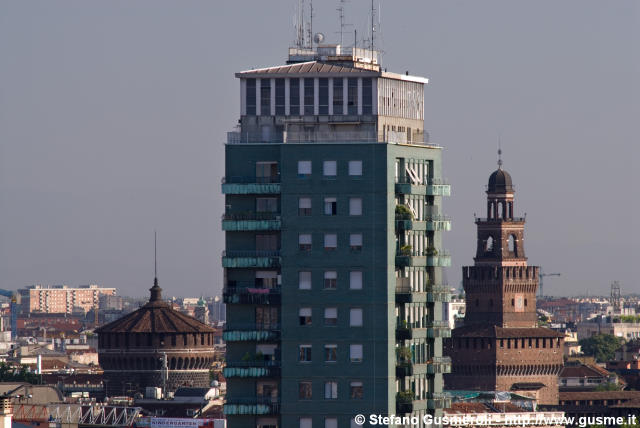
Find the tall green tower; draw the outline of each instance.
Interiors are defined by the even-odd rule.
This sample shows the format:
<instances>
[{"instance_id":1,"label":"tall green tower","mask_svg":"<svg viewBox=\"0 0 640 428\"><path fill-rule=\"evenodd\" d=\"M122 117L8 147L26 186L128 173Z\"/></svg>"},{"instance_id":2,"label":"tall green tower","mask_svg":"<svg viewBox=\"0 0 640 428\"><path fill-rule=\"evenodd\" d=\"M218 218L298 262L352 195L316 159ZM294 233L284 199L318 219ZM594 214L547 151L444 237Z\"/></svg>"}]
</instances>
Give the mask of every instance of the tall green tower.
<instances>
[{"instance_id":1,"label":"tall green tower","mask_svg":"<svg viewBox=\"0 0 640 428\"><path fill-rule=\"evenodd\" d=\"M450 265L450 257L442 246L441 233L450 229L450 222L441 212L442 198L450 194L450 186L441 179L441 147L428 143L423 114L425 78L382 71L374 50L319 45L316 49L291 47L286 65L240 72L241 116L238 129L229 133L225 150L225 174L222 185L226 205L222 223L227 243L222 257L227 322L225 330L227 395L224 410L229 427L359 428L354 416L371 414L413 416L436 415L448 402L442 394L442 374L450 370L450 361L442 356L442 339L451 335L447 322L443 320L442 302L449 300L449 288L443 280L442 268Z\"/></svg>"}]
</instances>

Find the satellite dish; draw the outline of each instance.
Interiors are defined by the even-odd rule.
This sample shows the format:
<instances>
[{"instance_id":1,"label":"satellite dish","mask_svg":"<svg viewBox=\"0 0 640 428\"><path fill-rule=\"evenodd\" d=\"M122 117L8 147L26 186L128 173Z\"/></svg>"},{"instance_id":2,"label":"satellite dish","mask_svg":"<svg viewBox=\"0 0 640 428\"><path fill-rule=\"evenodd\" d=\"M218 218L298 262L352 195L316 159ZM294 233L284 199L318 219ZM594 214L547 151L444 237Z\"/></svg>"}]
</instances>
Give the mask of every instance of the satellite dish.
<instances>
[{"instance_id":1,"label":"satellite dish","mask_svg":"<svg viewBox=\"0 0 640 428\"><path fill-rule=\"evenodd\" d=\"M320 44L321 43L324 41L325 37L323 33L316 33L314 36L314 41L316 44Z\"/></svg>"}]
</instances>

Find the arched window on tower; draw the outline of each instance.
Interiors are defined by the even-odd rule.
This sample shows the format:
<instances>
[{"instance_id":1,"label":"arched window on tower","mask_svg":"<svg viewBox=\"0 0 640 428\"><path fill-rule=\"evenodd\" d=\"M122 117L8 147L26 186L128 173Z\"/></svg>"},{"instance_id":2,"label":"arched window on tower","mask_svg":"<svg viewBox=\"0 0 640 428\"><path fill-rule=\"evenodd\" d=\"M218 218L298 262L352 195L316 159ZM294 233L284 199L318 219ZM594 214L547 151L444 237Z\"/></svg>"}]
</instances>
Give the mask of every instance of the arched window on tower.
<instances>
[{"instance_id":1,"label":"arched window on tower","mask_svg":"<svg viewBox=\"0 0 640 428\"><path fill-rule=\"evenodd\" d=\"M518 257L517 252L516 239L515 235L511 234L508 238L508 247L509 255L513 257Z\"/></svg>"},{"instance_id":2,"label":"arched window on tower","mask_svg":"<svg viewBox=\"0 0 640 428\"><path fill-rule=\"evenodd\" d=\"M485 253L493 253L494 249L494 240L492 236L488 236L485 242L485 250L484 248Z\"/></svg>"}]
</instances>

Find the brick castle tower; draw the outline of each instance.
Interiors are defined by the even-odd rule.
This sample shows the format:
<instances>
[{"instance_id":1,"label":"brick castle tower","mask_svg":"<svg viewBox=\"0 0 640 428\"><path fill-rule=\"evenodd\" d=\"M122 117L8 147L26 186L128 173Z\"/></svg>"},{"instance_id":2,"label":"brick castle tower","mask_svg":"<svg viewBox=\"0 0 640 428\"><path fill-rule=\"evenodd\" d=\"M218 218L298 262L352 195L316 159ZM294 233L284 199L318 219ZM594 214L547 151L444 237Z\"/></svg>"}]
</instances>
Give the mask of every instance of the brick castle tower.
<instances>
[{"instance_id":1,"label":"brick castle tower","mask_svg":"<svg viewBox=\"0 0 640 428\"><path fill-rule=\"evenodd\" d=\"M509 391L536 398L541 405L558 404L558 374L563 364L563 335L546 328L537 327L536 302L539 268L535 266L528 266L524 251L524 218L514 216L514 190L510 176L498 161L499 168L490 175L487 190L487 218L476 218L477 232L477 249L474 266L463 267L463 285L466 295L466 311L463 327L454 329L444 351L452 357L452 373L445 376L446 389L457 390Z\"/></svg>"}]
</instances>

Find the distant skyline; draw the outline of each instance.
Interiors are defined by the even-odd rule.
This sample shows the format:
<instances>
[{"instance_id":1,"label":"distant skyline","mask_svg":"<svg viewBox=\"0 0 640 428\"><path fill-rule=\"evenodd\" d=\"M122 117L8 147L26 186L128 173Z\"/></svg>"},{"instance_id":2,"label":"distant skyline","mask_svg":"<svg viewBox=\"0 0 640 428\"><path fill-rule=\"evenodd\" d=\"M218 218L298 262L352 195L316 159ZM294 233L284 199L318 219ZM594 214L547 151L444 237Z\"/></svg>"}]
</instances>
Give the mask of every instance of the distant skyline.
<instances>
[{"instance_id":1,"label":"distant skyline","mask_svg":"<svg viewBox=\"0 0 640 428\"><path fill-rule=\"evenodd\" d=\"M158 230L158 274L165 296L219 295L223 281L220 254L224 246L220 220L225 204L220 190L226 134L239 119L239 88L235 71L282 64L295 35L292 25L297 0L216 2L155 0L86 2L59 0L55 2L5 0L0 9L0 288L15 289L38 283L76 285L93 283L116 288L121 295L146 296L153 283L153 230ZM527 215L524 247L530 263L563 275L546 279L545 292L555 295L608 294L611 281L619 280L623 294L640 291L634 265L640 257L637 120L640 116L640 4L636 1L552 0L530 1L499 0L444 2L409 0L403 2L375 1L382 19L375 39L384 52L382 66L396 72L420 75L431 79L425 90L425 125L432 142L443 146L444 175L452 185L452 196L444 200L444 213L452 217L452 231L444 235L445 248L451 252L453 263L447 274L451 286L459 287L462 265L472 265L476 239L473 215L484 216L485 184L496 166L498 137L502 144L504 167L512 175L516 191L515 215ZM314 31L324 32L328 43L339 38L337 1L314 2ZM355 27L361 37L367 35L370 1L352 0L346 4L346 21L353 24L343 40L351 45Z\"/></svg>"}]
</instances>

